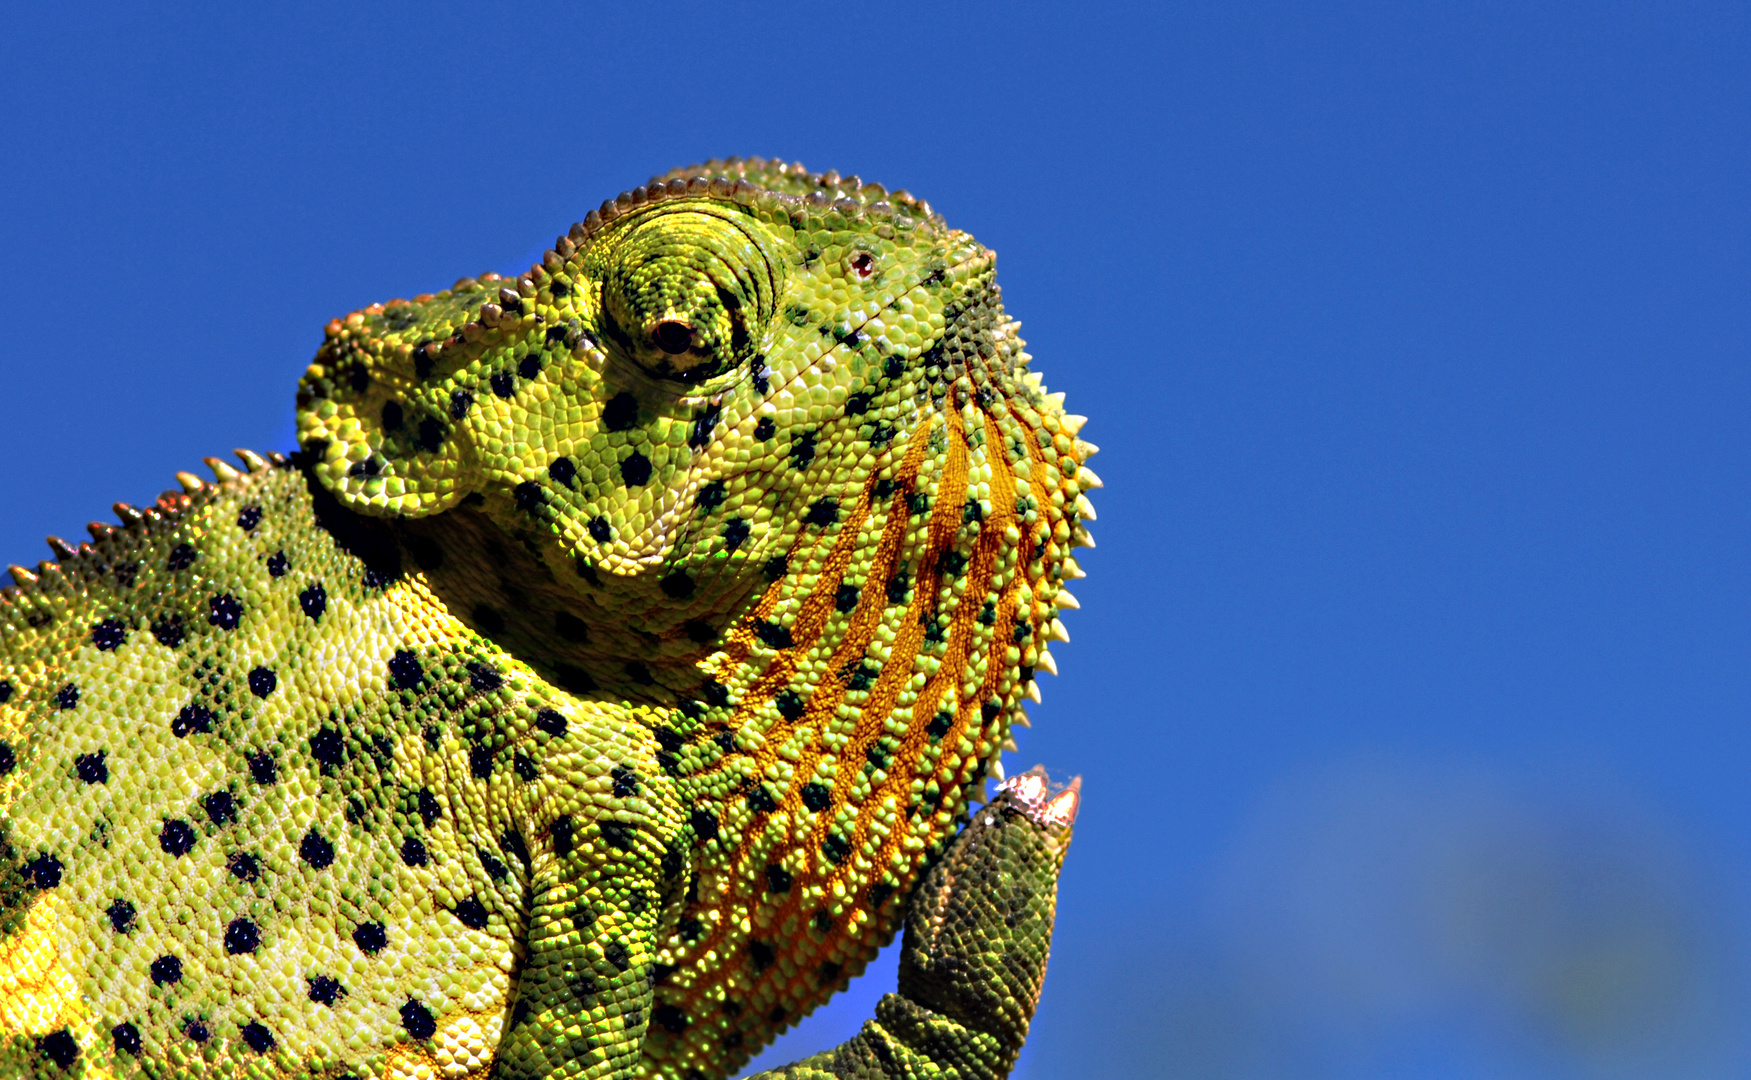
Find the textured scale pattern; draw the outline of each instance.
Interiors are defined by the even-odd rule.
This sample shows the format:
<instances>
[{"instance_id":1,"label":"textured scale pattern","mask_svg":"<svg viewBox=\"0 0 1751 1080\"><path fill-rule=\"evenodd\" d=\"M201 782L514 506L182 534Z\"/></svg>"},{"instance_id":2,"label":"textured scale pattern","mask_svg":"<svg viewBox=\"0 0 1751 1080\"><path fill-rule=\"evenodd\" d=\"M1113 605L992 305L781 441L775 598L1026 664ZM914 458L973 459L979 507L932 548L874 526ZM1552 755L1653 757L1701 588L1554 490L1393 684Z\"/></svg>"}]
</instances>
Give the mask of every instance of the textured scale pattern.
<instances>
[{"instance_id":1,"label":"textured scale pattern","mask_svg":"<svg viewBox=\"0 0 1751 1080\"><path fill-rule=\"evenodd\" d=\"M602 205L516 280L488 275L337 318L298 389L299 452L228 465L103 526L0 593L0 1074L720 1078L847 982L895 932L904 902L998 760L1056 640L1097 485L1076 418L1044 390L998 297L992 254L904 192L762 159L727 159L668 174Z\"/></svg>"}]
</instances>

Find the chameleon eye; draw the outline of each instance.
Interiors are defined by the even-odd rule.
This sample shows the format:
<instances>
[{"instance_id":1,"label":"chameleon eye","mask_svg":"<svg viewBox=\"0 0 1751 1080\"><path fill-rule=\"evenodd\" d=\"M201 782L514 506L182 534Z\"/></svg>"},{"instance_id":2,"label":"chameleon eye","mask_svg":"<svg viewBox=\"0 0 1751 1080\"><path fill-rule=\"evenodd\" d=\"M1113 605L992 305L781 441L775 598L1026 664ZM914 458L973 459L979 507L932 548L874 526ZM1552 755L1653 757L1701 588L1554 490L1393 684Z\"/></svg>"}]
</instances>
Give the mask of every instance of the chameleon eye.
<instances>
[{"instance_id":1,"label":"chameleon eye","mask_svg":"<svg viewBox=\"0 0 1751 1080\"><path fill-rule=\"evenodd\" d=\"M601 329L612 350L659 378L693 385L741 366L758 351L766 326L774 316L782 279L778 260L769 254L776 246L763 226L738 212L692 201L661 206L633 219L625 230L609 234L585 268L599 280Z\"/></svg>"}]
</instances>

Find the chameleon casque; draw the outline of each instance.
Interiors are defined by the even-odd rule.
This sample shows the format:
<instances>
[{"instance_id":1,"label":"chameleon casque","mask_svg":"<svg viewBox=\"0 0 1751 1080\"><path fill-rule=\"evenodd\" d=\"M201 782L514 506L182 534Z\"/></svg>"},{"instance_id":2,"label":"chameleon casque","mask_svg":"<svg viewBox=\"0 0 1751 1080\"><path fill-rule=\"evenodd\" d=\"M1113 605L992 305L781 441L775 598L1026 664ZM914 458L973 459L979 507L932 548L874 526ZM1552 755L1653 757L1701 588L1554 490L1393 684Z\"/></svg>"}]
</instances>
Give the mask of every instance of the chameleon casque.
<instances>
[{"instance_id":1,"label":"chameleon casque","mask_svg":"<svg viewBox=\"0 0 1751 1080\"><path fill-rule=\"evenodd\" d=\"M776 161L732 158L672 172L601 205L521 277L464 279L443 293L373 305L333 322L297 393L298 452L209 463L215 472L91 532L0 595L0 1075L366 1077L722 1077L848 981L892 935L914 895L902 990L854 1042L786 1070L786 1076L1004 1076L1015 1058L1043 972L1056 878L1076 801L1027 773L953 838L1002 751L1056 639L1097 481L1076 418L1045 390L1000 302L992 253L905 192Z\"/></svg>"}]
</instances>

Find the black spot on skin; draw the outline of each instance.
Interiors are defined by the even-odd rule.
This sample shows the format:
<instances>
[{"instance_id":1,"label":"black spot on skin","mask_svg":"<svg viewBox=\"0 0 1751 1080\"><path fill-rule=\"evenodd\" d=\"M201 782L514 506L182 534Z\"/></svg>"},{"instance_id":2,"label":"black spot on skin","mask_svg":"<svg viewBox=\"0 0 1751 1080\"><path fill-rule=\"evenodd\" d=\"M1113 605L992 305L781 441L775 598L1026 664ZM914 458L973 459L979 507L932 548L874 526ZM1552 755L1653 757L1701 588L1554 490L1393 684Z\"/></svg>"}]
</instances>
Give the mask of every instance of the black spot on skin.
<instances>
[{"instance_id":1,"label":"black spot on skin","mask_svg":"<svg viewBox=\"0 0 1751 1080\"><path fill-rule=\"evenodd\" d=\"M709 623L697 619L684 621L683 630L689 640L699 644L709 644L717 640L717 632Z\"/></svg>"},{"instance_id":2,"label":"black spot on skin","mask_svg":"<svg viewBox=\"0 0 1751 1080\"><path fill-rule=\"evenodd\" d=\"M807 523L823 527L834 524L838 519L839 508L837 499L831 498L823 498L811 505L804 519Z\"/></svg>"},{"instance_id":3,"label":"black spot on skin","mask_svg":"<svg viewBox=\"0 0 1751 1080\"><path fill-rule=\"evenodd\" d=\"M731 519L724 524L723 533L726 551L735 552L748 538L751 532L751 524L740 517Z\"/></svg>"},{"instance_id":4,"label":"black spot on skin","mask_svg":"<svg viewBox=\"0 0 1751 1080\"><path fill-rule=\"evenodd\" d=\"M759 813L765 813L777 809L778 802L763 784L754 788L747 797L747 804L752 812Z\"/></svg>"},{"instance_id":5,"label":"black spot on skin","mask_svg":"<svg viewBox=\"0 0 1751 1080\"><path fill-rule=\"evenodd\" d=\"M812 782L802 787L801 796L804 805L813 811L819 812L828 808L831 803L831 791L827 786L820 783Z\"/></svg>"},{"instance_id":6,"label":"black spot on skin","mask_svg":"<svg viewBox=\"0 0 1751 1080\"><path fill-rule=\"evenodd\" d=\"M210 597L208 622L225 631L234 630L239 625L243 612L242 604L237 598L229 594L221 594Z\"/></svg>"},{"instance_id":7,"label":"black spot on skin","mask_svg":"<svg viewBox=\"0 0 1751 1080\"><path fill-rule=\"evenodd\" d=\"M893 894L896 890L896 886L886 883L878 883L871 889L871 905L873 909L880 909Z\"/></svg>"},{"instance_id":8,"label":"black spot on skin","mask_svg":"<svg viewBox=\"0 0 1751 1080\"><path fill-rule=\"evenodd\" d=\"M631 965L630 952L624 944L617 941L608 943L604 950L604 957L618 970L623 972L629 969Z\"/></svg>"},{"instance_id":9,"label":"black spot on skin","mask_svg":"<svg viewBox=\"0 0 1751 1080\"><path fill-rule=\"evenodd\" d=\"M435 1019L425 1005L414 998L410 998L400 1009L401 1024L411 1037L417 1040L429 1039L437 1030Z\"/></svg>"},{"instance_id":10,"label":"black spot on skin","mask_svg":"<svg viewBox=\"0 0 1751 1080\"><path fill-rule=\"evenodd\" d=\"M654 677L647 666L639 661L629 661L623 666L628 678L637 684L647 686L654 685Z\"/></svg>"},{"instance_id":11,"label":"black spot on skin","mask_svg":"<svg viewBox=\"0 0 1751 1080\"><path fill-rule=\"evenodd\" d=\"M16 755L10 743L0 739L0 777L9 774L16 766Z\"/></svg>"},{"instance_id":12,"label":"black spot on skin","mask_svg":"<svg viewBox=\"0 0 1751 1080\"><path fill-rule=\"evenodd\" d=\"M353 941L360 950L368 955L373 955L387 946L386 928L380 922L367 922L357 927L352 935Z\"/></svg>"},{"instance_id":13,"label":"black spot on skin","mask_svg":"<svg viewBox=\"0 0 1751 1080\"><path fill-rule=\"evenodd\" d=\"M126 588L132 587L136 579L140 563L136 561L117 562L112 568L112 572L119 587Z\"/></svg>"},{"instance_id":14,"label":"black spot on skin","mask_svg":"<svg viewBox=\"0 0 1751 1080\"><path fill-rule=\"evenodd\" d=\"M440 805L431 791L426 788L422 788L417 792L416 799L417 809L424 823L428 828L443 816Z\"/></svg>"},{"instance_id":15,"label":"black spot on skin","mask_svg":"<svg viewBox=\"0 0 1751 1080\"><path fill-rule=\"evenodd\" d=\"M137 912L135 906L125 899L117 898L111 904L106 911L112 930L117 933L126 934L133 928Z\"/></svg>"},{"instance_id":16,"label":"black spot on skin","mask_svg":"<svg viewBox=\"0 0 1751 1080\"><path fill-rule=\"evenodd\" d=\"M860 595L859 587L851 585L841 585L835 593L835 609L841 613L847 613L852 611L856 608Z\"/></svg>"},{"instance_id":17,"label":"black spot on skin","mask_svg":"<svg viewBox=\"0 0 1751 1080\"><path fill-rule=\"evenodd\" d=\"M621 851L630 851L634 844L635 829L631 824L610 820L599 823L599 829L603 840L608 846Z\"/></svg>"},{"instance_id":18,"label":"black spot on skin","mask_svg":"<svg viewBox=\"0 0 1751 1080\"><path fill-rule=\"evenodd\" d=\"M36 1046L41 1055L63 1069L70 1068L79 1056L80 1050L77 1042L65 1028L37 1038Z\"/></svg>"},{"instance_id":19,"label":"black spot on skin","mask_svg":"<svg viewBox=\"0 0 1751 1080\"><path fill-rule=\"evenodd\" d=\"M941 711L935 715L926 727L927 734L934 738L939 738L946 734L953 722L953 714L947 711Z\"/></svg>"},{"instance_id":20,"label":"black spot on skin","mask_svg":"<svg viewBox=\"0 0 1751 1080\"><path fill-rule=\"evenodd\" d=\"M182 977L182 962L177 956L168 954L159 957L152 962L149 969L150 977L155 985L170 985L179 982Z\"/></svg>"},{"instance_id":21,"label":"black spot on skin","mask_svg":"<svg viewBox=\"0 0 1751 1080\"><path fill-rule=\"evenodd\" d=\"M75 683L68 683L57 692L56 698L59 708L64 711L73 709L77 706L79 699L79 690Z\"/></svg>"},{"instance_id":22,"label":"black spot on skin","mask_svg":"<svg viewBox=\"0 0 1751 1080\"><path fill-rule=\"evenodd\" d=\"M141 1037L138 1029L133 1023L123 1022L117 1024L110 1029L114 1048L117 1053L127 1053L131 1055L138 1055L142 1047Z\"/></svg>"},{"instance_id":23,"label":"black spot on skin","mask_svg":"<svg viewBox=\"0 0 1751 1080\"><path fill-rule=\"evenodd\" d=\"M170 571L180 571L188 568L193 562L198 554L192 546L185 542L176 546L170 553L167 559L167 566Z\"/></svg>"},{"instance_id":24,"label":"black spot on skin","mask_svg":"<svg viewBox=\"0 0 1751 1080\"><path fill-rule=\"evenodd\" d=\"M63 865L55 855L44 854L25 866L25 875L37 889L51 889L59 886L63 875Z\"/></svg>"},{"instance_id":25,"label":"black spot on skin","mask_svg":"<svg viewBox=\"0 0 1751 1080\"><path fill-rule=\"evenodd\" d=\"M670 1004L657 1004L654 1008L652 1014L652 1021L670 1032L677 1035L682 1034L689 1025L689 1019L686 1013L678 1007Z\"/></svg>"},{"instance_id":26,"label":"black spot on skin","mask_svg":"<svg viewBox=\"0 0 1751 1080\"><path fill-rule=\"evenodd\" d=\"M845 405L845 414L851 416L862 415L867 412L873 396L868 391L851 394L847 399Z\"/></svg>"},{"instance_id":27,"label":"black spot on skin","mask_svg":"<svg viewBox=\"0 0 1751 1080\"><path fill-rule=\"evenodd\" d=\"M211 1033L206 1023L198 1019L188 1019L185 1023L182 1030L186 1036L196 1043L204 1043L209 1040Z\"/></svg>"},{"instance_id":28,"label":"black spot on skin","mask_svg":"<svg viewBox=\"0 0 1751 1080\"><path fill-rule=\"evenodd\" d=\"M659 580L659 586L666 595L675 599L684 599L692 595L696 587L694 579L684 571L676 570Z\"/></svg>"},{"instance_id":29,"label":"black spot on skin","mask_svg":"<svg viewBox=\"0 0 1751 1080\"><path fill-rule=\"evenodd\" d=\"M402 860L409 867L420 867L428 864L429 858L427 850L422 841L414 837L409 837L403 840L400 851Z\"/></svg>"},{"instance_id":30,"label":"black spot on skin","mask_svg":"<svg viewBox=\"0 0 1751 1080\"><path fill-rule=\"evenodd\" d=\"M756 636L762 643L773 649L782 649L791 647L793 643L792 635L789 629L775 621L759 621L753 627Z\"/></svg>"},{"instance_id":31,"label":"black spot on skin","mask_svg":"<svg viewBox=\"0 0 1751 1080\"><path fill-rule=\"evenodd\" d=\"M767 1015L767 1020L770 1024L775 1025L781 1024L788 1014L785 1008L781 1006L775 1006Z\"/></svg>"},{"instance_id":32,"label":"black spot on skin","mask_svg":"<svg viewBox=\"0 0 1751 1080\"><path fill-rule=\"evenodd\" d=\"M622 798L636 796L641 788L637 772L623 764L613 766L611 771L612 789L614 796Z\"/></svg>"},{"instance_id":33,"label":"black spot on skin","mask_svg":"<svg viewBox=\"0 0 1751 1080\"><path fill-rule=\"evenodd\" d=\"M944 575L955 576L960 574L968 562L966 555L958 551L951 551L944 555L941 564Z\"/></svg>"},{"instance_id":34,"label":"black spot on skin","mask_svg":"<svg viewBox=\"0 0 1751 1080\"><path fill-rule=\"evenodd\" d=\"M836 834L829 834L822 843L822 851L826 858L835 865L842 864L850 852L849 843L842 837Z\"/></svg>"},{"instance_id":35,"label":"black spot on skin","mask_svg":"<svg viewBox=\"0 0 1751 1080\"><path fill-rule=\"evenodd\" d=\"M644 454L635 450L620 462L620 472L624 483L630 487L642 486L649 481L652 473L651 461Z\"/></svg>"},{"instance_id":36,"label":"black spot on skin","mask_svg":"<svg viewBox=\"0 0 1751 1080\"><path fill-rule=\"evenodd\" d=\"M518 484L513 491L514 499L518 508L528 513L534 513L539 510L545 505L546 497L545 493L537 482L530 480Z\"/></svg>"},{"instance_id":37,"label":"black spot on skin","mask_svg":"<svg viewBox=\"0 0 1751 1080\"><path fill-rule=\"evenodd\" d=\"M307 979L307 998L314 1003L332 1007L339 998L347 994L346 990L336 979L323 975L318 975Z\"/></svg>"},{"instance_id":38,"label":"black spot on skin","mask_svg":"<svg viewBox=\"0 0 1751 1080\"><path fill-rule=\"evenodd\" d=\"M533 379L540 373L541 365L541 355L537 352L531 352L519 361L518 374L525 379ZM552 335L560 327L551 327L547 334Z\"/></svg>"},{"instance_id":39,"label":"black spot on skin","mask_svg":"<svg viewBox=\"0 0 1751 1080\"><path fill-rule=\"evenodd\" d=\"M792 887L793 881L791 873L780 866L773 864L768 864L765 869L765 874L768 892L773 893L788 893Z\"/></svg>"},{"instance_id":40,"label":"black spot on skin","mask_svg":"<svg viewBox=\"0 0 1751 1080\"><path fill-rule=\"evenodd\" d=\"M795 721L802 717L806 708L806 704L803 698L793 689L787 688L778 693L774 699L775 705L780 715L789 720Z\"/></svg>"},{"instance_id":41,"label":"black spot on skin","mask_svg":"<svg viewBox=\"0 0 1751 1080\"><path fill-rule=\"evenodd\" d=\"M277 764L267 752L263 751L253 755L247 760L251 774L256 783L263 785L273 784L277 779Z\"/></svg>"},{"instance_id":42,"label":"black spot on skin","mask_svg":"<svg viewBox=\"0 0 1751 1080\"><path fill-rule=\"evenodd\" d=\"M721 480L714 480L701 487L696 497L695 504L702 511L709 512L724 502L727 492L725 483Z\"/></svg>"},{"instance_id":43,"label":"black spot on skin","mask_svg":"<svg viewBox=\"0 0 1751 1080\"><path fill-rule=\"evenodd\" d=\"M487 664L472 660L466 666L469 676L471 689L476 692L490 692L498 689L503 681L501 673L495 668Z\"/></svg>"},{"instance_id":44,"label":"black spot on skin","mask_svg":"<svg viewBox=\"0 0 1751 1080\"><path fill-rule=\"evenodd\" d=\"M1002 711L1002 704L993 698L981 704L981 717L983 722L988 724L997 718Z\"/></svg>"},{"instance_id":45,"label":"black spot on skin","mask_svg":"<svg viewBox=\"0 0 1751 1080\"><path fill-rule=\"evenodd\" d=\"M413 652L404 649L396 651L388 663L388 670L391 682L396 688L404 690L415 690L421 686L423 679L423 670L419 661Z\"/></svg>"},{"instance_id":46,"label":"black spot on skin","mask_svg":"<svg viewBox=\"0 0 1751 1080\"><path fill-rule=\"evenodd\" d=\"M599 515L592 518L588 524L588 531L592 538L598 542L605 543L611 539L611 528L605 517Z\"/></svg>"},{"instance_id":47,"label":"black spot on skin","mask_svg":"<svg viewBox=\"0 0 1751 1080\"><path fill-rule=\"evenodd\" d=\"M435 453L439 451L447 434L447 429L442 423L435 419L429 418L422 419L418 427L417 444L419 448L430 453Z\"/></svg>"},{"instance_id":48,"label":"black spot on skin","mask_svg":"<svg viewBox=\"0 0 1751 1080\"><path fill-rule=\"evenodd\" d=\"M493 754L491 749L483 744L476 743L470 747L469 758L471 774L474 779L483 781L490 778L493 768Z\"/></svg>"},{"instance_id":49,"label":"black spot on skin","mask_svg":"<svg viewBox=\"0 0 1751 1080\"><path fill-rule=\"evenodd\" d=\"M816 445L817 432L809 431L804 433L793 442L789 455L792 467L799 470L807 467L814 459L816 452Z\"/></svg>"},{"instance_id":50,"label":"black spot on skin","mask_svg":"<svg viewBox=\"0 0 1751 1080\"><path fill-rule=\"evenodd\" d=\"M323 727L308 739L312 754L326 772L342 764L345 752L345 740L341 732L336 728Z\"/></svg>"},{"instance_id":51,"label":"black spot on skin","mask_svg":"<svg viewBox=\"0 0 1751 1080\"><path fill-rule=\"evenodd\" d=\"M714 815L704 809L695 809L690 813L689 822L697 840L704 841L715 839L719 834L719 823Z\"/></svg>"},{"instance_id":52,"label":"black spot on skin","mask_svg":"<svg viewBox=\"0 0 1751 1080\"><path fill-rule=\"evenodd\" d=\"M14 689L9 680L0 680L0 705L9 701L13 695Z\"/></svg>"},{"instance_id":53,"label":"black spot on skin","mask_svg":"<svg viewBox=\"0 0 1751 1080\"><path fill-rule=\"evenodd\" d=\"M258 1022L253 1021L241 1027L241 1034L245 1043L253 1050L260 1054L265 1054L276 1046L276 1040L268 1028Z\"/></svg>"},{"instance_id":54,"label":"black spot on skin","mask_svg":"<svg viewBox=\"0 0 1751 1080\"><path fill-rule=\"evenodd\" d=\"M914 492L907 497L907 505L909 513L914 515L921 514L927 511L929 507L929 496L922 492Z\"/></svg>"},{"instance_id":55,"label":"black spot on skin","mask_svg":"<svg viewBox=\"0 0 1751 1080\"><path fill-rule=\"evenodd\" d=\"M168 648L174 648L180 645L185 638L185 631L181 618L171 616L152 624L151 631L156 641L161 645Z\"/></svg>"},{"instance_id":56,"label":"black spot on skin","mask_svg":"<svg viewBox=\"0 0 1751 1080\"><path fill-rule=\"evenodd\" d=\"M94 625L91 632L91 639L96 648L101 651L113 651L126 642L126 632L122 623L114 619L106 619Z\"/></svg>"},{"instance_id":57,"label":"black spot on skin","mask_svg":"<svg viewBox=\"0 0 1751 1080\"><path fill-rule=\"evenodd\" d=\"M629 430L637 424L638 403L634 395L629 392L623 391L618 393L607 402L603 410L602 417L604 424L609 431L620 431Z\"/></svg>"},{"instance_id":58,"label":"black spot on skin","mask_svg":"<svg viewBox=\"0 0 1751 1080\"><path fill-rule=\"evenodd\" d=\"M562 456L555 459L548 467L548 475L556 482L567 488L571 487L577 473L576 467L569 457Z\"/></svg>"},{"instance_id":59,"label":"black spot on skin","mask_svg":"<svg viewBox=\"0 0 1751 1080\"><path fill-rule=\"evenodd\" d=\"M224 937L225 948L230 955L253 953L260 944L260 933L255 923L246 917L232 920L228 925Z\"/></svg>"},{"instance_id":60,"label":"black spot on skin","mask_svg":"<svg viewBox=\"0 0 1751 1080\"><path fill-rule=\"evenodd\" d=\"M774 421L768 416L762 416L757 423L754 432L754 438L764 441L774 437L776 433Z\"/></svg>"},{"instance_id":61,"label":"black spot on skin","mask_svg":"<svg viewBox=\"0 0 1751 1080\"><path fill-rule=\"evenodd\" d=\"M259 505L249 505L240 509L236 521L239 528L246 532L253 531L261 521L263 511Z\"/></svg>"},{"instance_id":62,"label":"black spot on skin","mask_svg":"<svg viewBox=\"0 0 1751 1080\"><path fill-rule=\"evenodd\" d=\"M556 680L562 689L574 694L588 694L598 689L598 684L592 676L572 665L560 664L554 667Z\"/></svg>"},{"instance_id":63,"label":"black spot on skin","mask_svg":"<svg viewBox=\"0 0 1751 1080\"><path fill-rule=\"evenodd\" d=\"M93 753L78 756L75 760L75 773L82 782L89 784L106 783L109 775L106 760L106 751L99 750Z\"/></svg>"},{"instance_id":64,"label":"black spot on skin","mask_svg":"<svg viewBox=\"0 0 1751 1080\"><path fill-rule=\"evenodd\" d=\"M513 769L517 776L524 782L531 782L537 779L539 775L539 770L532 758L520 752L515 752L513 756Z\"/></svg>"},{"instance_id":65,"label":"black spot on skin","mask_svg":"<svg viewBox=\"0 0 1751 1080\"><path fill-rule=\"evenodd\" d=\"M266 567L270 575L275 578L283 577L289 569L289 561L283 550L276 552L266 560Z\"/></svg>"},{"instance_id":66,"label":"black spot on skin","mask_svg":"<svg viewBox=\"0 0 1751 1080\"><path fill-rule=\"evenodd\" d=\"M192 849L197 840L197 834L190 824L179 819L165 819L161 827L159 842L161 849L174 857L180 857Z\"/></svg>"},{"instance_id":67,"label":"black spot on skin","mask_svg":"<svg viewBox=\"0 0 1751 1080\"><path fill-rule=\"evenodd\" d=\"M715 707L723 707L728 705L729 701L728 689L724 684L713 678L708 678L702 684L698 695L709 705Z\"/></svg>"},{"instance_id":68,"label":"black spot on skin","mask_svg":"<svg viewBox=\"0 0 1751 1080\"><path fill-rule=\"evenodd\" d=\"M449 402L449 412L452 419L461 420L466 416L474 401L473 394L465 390L457 390L452 392Z\"/></svg>"},{"instance_id":69,"label":"black spot on skin","mask_svg":"<svg viewBox=\"0 0 1751 1080\"><path fill-rule=\"evenodd\" d=\"M898 604L904 602L910 587L909 576L905 568L900 568L889 580L886 587L886 596L890 604Z\"/></svg>"},{"instance_id":70,"label":"black spot on skin","mask_svg":"<svg viewBox=\"0 0 1751 1080\"><path fill-rule=\"evenodd\" d=\"M569 855L573 849L574 843L574 820L568 815L562 815L553 822L551 833L552 840L555 853L562 857Z\"/></svg>"},{"instance_id":71,"label":"black spot on skin","mask_svg":"<svg viewBox=\"0 0 1751 1080\"><path fill-rule=\"evenodd\" d=\"M775 958L775 950L771 944L760 941L751 941L749 947L750 957L757 972L763 971L773 963Z\"/></svg>"},{"instance_id":72,"label":"black spot on skin","mask_svg":"<svg viewBox=\"0 0 1751 1080\"><path fill-rule=\"evenodd\" d=\"M312 584L300 593L299 598L300 605L305 615L314 620L319 618L325 613L327 597L324 586L320 582Z\"/></svg>"},{"instance_id":73,"label":"black spot on skin","mask_svg":"<svg viewBox=\"0 0 1751 1080\"><path fill-rule=\"evenodd\" d=\"M222 826L236 819L236 806L235 799L229 791L220 791L207 795L203 801L203 806L211 823L216 826Z\"/></svg>"},{"instance_id":74,"label":"black spot on skin","mask_svg":"<svg viewBox=\"0 0 1751 1080\"><path fill-rule=\"evenodd\" d=\"M567 722L565 717L557 711L550 709L542 709L537 712L534 722L537 728L555 737L564 737L567 732Z\"/></svg>"},{"instance_id":75,"label":"black spot on skin","mask_svg":"<svg viewBox=\"0 0 1751 1080\"><path fill-rule=\"evenodd\" d=\"M252 693L256 697L265 699L273 693L277 687L277 674L269 668L259 666L252 669L248 675L248 684Z\"/></svg>"},{"instance_id":76,"label":"black spot on skin","mask_svg":"<svg viewBox=\"0 0 1751 1080\"><path fill-rule=\"evenodd\" d=\"M231 855L227 863L227 869L238 880L251 883L260 877L260 862L254 855L238 852Z\"/></svg>"},{"instance_id":77,"label":"black spot on skin","mask_svg":"<svg viewBox=\"0 0 1751 1080\"><path fill-rule=\"evenodd\" d=\"M485 907L477 898L471 896L458 903L454 911L455 916L466 927L477 930L484 929L488 921L488 913Z\"/></svg>"},{"instance_id":78,"label":"black spot on skin","mask_svg":"<svg viewBox=\"0 0 1751 1080\"><path fill-rule=\"evenodd\" d=\"M333 844L312 827L301 840L299 851L301 859L315 869L322 870L332 865L335 855Z\"/></svg>"},{"instance_id":79,"label":"black spot on skin","mask_svg":"<svg viewBox=\"0 0 1751 1080\"><path fill-rule=\"evenodd\" d=\"M496 881L505 879L510 874L505 864L489 853L482 852L479 857L483 868L490 878Z\"/></svg>"},{"instance_id":80,"label":"black spot on skin","mask_svg":"<svg viewBox=\"0 0 1751 1080\"><path fill-rule=\"evenodd\" d=\"M515 377L511 372L493 372L489 380L492 392L501 399L508 399L514 396L515 390Z\"/></svg>"},{"instance_id":81,"label":"black spot on skin","mask_svg":"<svg viewBox=\"0 0 1751 1080\"><path fill-rule=\"evenodd\" d=\"M830 932L833 927L833 920L830 912L824 909L816 912L812 920L812 925L815 930L824 934Z\"/></svg>"},{"instance_id":82,"label":"black spot on skin","mask_svg":"<svg viewBox=\"0 0 1751 1080\"><path fill-rule=\"evenodd\" d=\"M721 416L721 406L712 405L695 418L689 438L689 447L696 450L702 449L710 444L713 434Z\"/></svg>"},{"instance_id":83,"label":"black spot on skin","mask_svg":"<svg viewBox=\"0 0 1751 1080\"><path fill-rule=\"evenodd\" d=\"M725 1048L734 1049L741 1047L743 1044L743 1036L741 1032L734 1032L722 1039L722 1044Z\"/></svg>"},{"instance_id":84,"label":"black spot on skin","mask_svg":"<svg viewBox=\"0 0 1751 1080\"><path fill-rule=\"evenodd\" d=\"M690 942L697 940L703 932L703 924L696 918L688 917L680 920L677 929L683 941Z\"/></svg>"},{"instance_id":85,"label":"black spot on skin","mask_svg":"<svg viewBox=\"0 0 1751 1080\"><path fill-rule=\"evenodd\" d=\"M380 413L382 424L385 430L392 432L400 429L405 419L404 409L399 402L392 399L385 402Z\"/></svg>"}]
</instances>

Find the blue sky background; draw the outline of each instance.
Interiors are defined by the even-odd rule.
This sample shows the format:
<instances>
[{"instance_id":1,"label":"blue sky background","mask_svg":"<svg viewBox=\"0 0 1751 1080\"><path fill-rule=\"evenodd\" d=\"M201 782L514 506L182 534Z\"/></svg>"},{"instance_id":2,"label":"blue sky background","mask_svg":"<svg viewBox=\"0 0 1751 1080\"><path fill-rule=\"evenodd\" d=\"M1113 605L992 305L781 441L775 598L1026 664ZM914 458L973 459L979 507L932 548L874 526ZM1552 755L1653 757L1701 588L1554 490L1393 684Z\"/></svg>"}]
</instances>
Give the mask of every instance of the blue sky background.
<instances>
[{"instance_id":1,"label":"blue sky background","mask_svg":"<svg viewBox=\"0 0 1751 1080\"><path fill-rule=\"evenodd\" d=\"M597 202L671 165L734 152L779 156L912 189L999 252L1006 299L1048 380L1088 422L1105 486L1072 634L1012 763L1084 775L1086 807L1064 877L1053 967L1021 1074L1027 1077L1731 1077L1751 1075L1751 802L1747 802L1751 385L1751 8L1684 4L759 6L641 5L404 5L10 7L0 54L0 250L11 283L0 345L0 563L44 559L44 533L75 537L116 499L147 503L181 470L232 447L290 448L293 387L331 316L486 270L515 273ZM847 1035L891 977L890 964L764 1059L792 1058Z\"/></svg>"}]
</instances>

